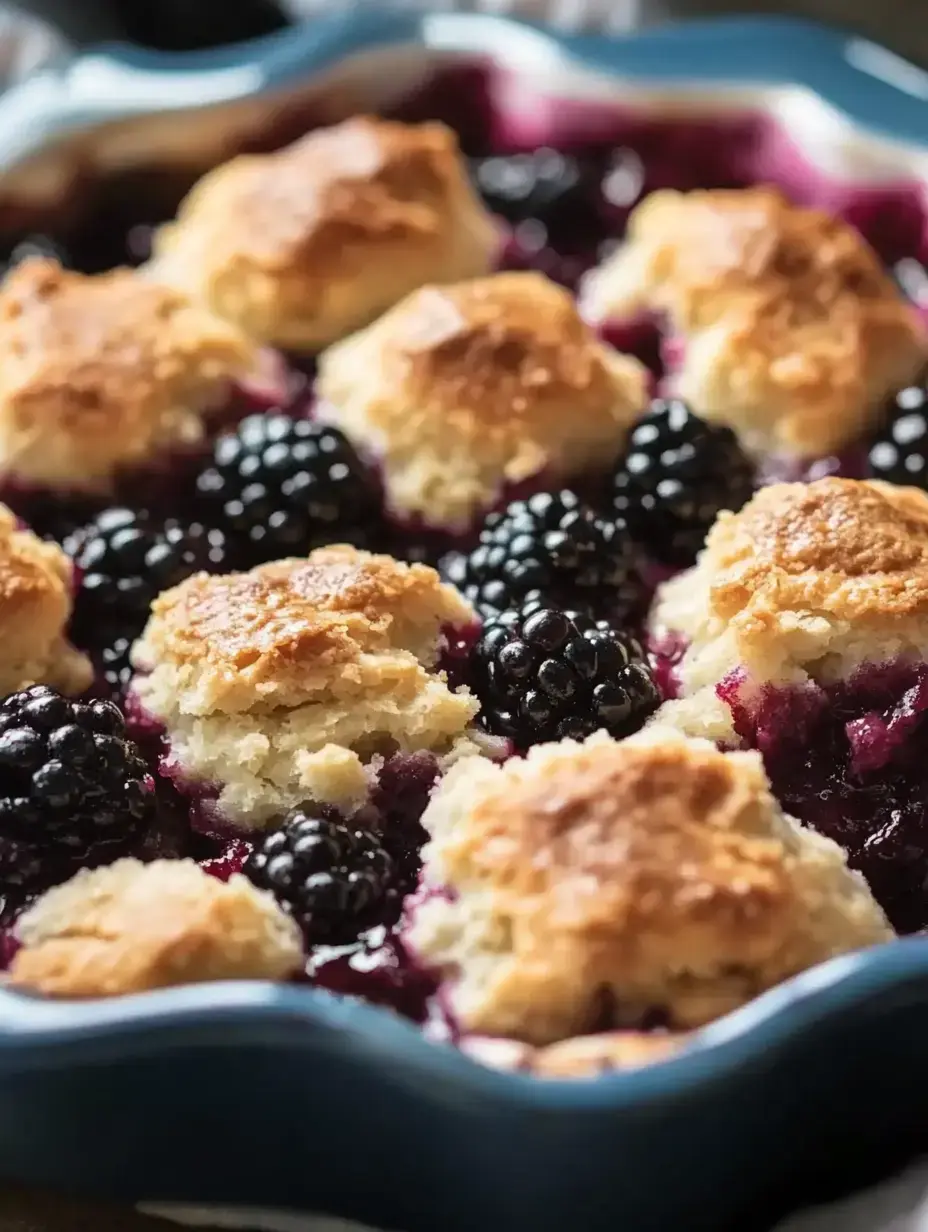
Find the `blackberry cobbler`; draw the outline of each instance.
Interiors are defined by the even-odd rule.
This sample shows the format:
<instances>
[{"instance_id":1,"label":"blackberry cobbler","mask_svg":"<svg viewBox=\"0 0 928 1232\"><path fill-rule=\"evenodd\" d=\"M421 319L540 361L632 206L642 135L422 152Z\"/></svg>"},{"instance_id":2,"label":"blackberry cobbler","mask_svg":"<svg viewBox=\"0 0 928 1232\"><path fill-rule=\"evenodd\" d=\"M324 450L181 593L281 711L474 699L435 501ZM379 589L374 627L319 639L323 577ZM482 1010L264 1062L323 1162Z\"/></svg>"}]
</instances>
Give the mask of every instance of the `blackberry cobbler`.
<instances>
[{"instance_id":1,"label":"blackberry cobbler","mask_svg":"<svg viewBox=\"0 0 928 1232\"><path fill-rule=\"evenodd\" d=\"M0 292L0 496L0 802L0 939L12 986L59 997L109 996L207 979L297 980L384 1006L489 1065L566 1078L652 1063L687 1048L702 1026L812 965L928 925L928 769L919 755L928 708L928 334L888 264L923 256L903 208L828 191L829 214L754 183L766 147L754 118L681 137L675 124L601 113L564 150L517 148L528 114L491 123L516 149L494 149L474 107L459 137L443 123L360 118L315 131L279 152L244 154L208 172L157 230L140 268L82 275L80 250L25 259L19 246ZM571 115L543 108L537 114L566 133ZM826 194L809 168L803 201Z\"/></svg>"}]
</instances>

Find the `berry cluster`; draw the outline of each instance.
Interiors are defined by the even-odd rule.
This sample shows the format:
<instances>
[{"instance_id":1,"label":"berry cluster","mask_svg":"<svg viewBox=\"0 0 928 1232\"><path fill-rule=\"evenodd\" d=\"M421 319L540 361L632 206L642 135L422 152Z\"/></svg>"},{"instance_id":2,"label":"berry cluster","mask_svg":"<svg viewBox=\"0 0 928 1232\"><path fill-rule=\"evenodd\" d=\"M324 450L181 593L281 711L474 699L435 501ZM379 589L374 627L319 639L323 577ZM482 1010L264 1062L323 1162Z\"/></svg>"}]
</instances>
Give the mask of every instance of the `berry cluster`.
<instances>
[{"instance_id":1,"label":"berry cluster","mask_svg":"<svg viewBox=\"0 0 928 1232\"><path fill-rule=\"evenodd\" d=\"M630 533L652 559L677 568L692 564L719 512L740 509L751 496L755 481L754 469L730 427L710 424L698 417L680 400L657 399L631 430L625 455L614 476L613 505L616 515L626 522Z\"/></svg>"},{"instance_id":2,"label":"berry cluster","mask_svg":"<svg viewBox=\"0 0 928 1232\"><path fill-rule=\"evenodd\" d=\"M570 248L589 236L591 226L597 230L603 225L598 209L599 196L598 183L603 171L598 161L546 148L505 156L492 156L473 160L472 167L474 182L488 208L514 227L535 227L540 233L538 243L550 243L556 248Z\"/></svg>"},{"instance_id":3,"label":"berry cluster","mask_svg":"<svg viewBox=\"0 0 928 1232\"><path fill-rule=\"evenodd\" d=\"M304 554L315 547L338 541L364 545L380 513L379 494L371 476L343 434L336 429L280 412L248 416L235 430L217 438L211 459L196 480L204 521L222 528L232 549L235 567L249 567L263 561Z\"/></svg>"},{"instance_id":4,"label":"berry cluster","mask_svg":"<svg viewBox=\"0 0 928 1232\"><path fill-rule=\"evenodd\" d=\"M869 472L872 477L886 482L928 490L928 385L923 382L898 391L884 421L871 442L868 456Z\"/></svg>"},{"instance_id":5,"label":"berry cluster","mask_svg":"<svg viewBox=\"0 0 928 1232\"><path fill-rule=\"evenodd\" d=\"M376 832L332 816L325 816L300 809L289 814L280 829L271 832L257 845L244 864L243 872L260 888L269 890L299 924L308 945L344 945L353 942L365 931L377 925L396 923L401 903L393 860Z\"/></svg>"},{"instance_id":6,"label":"berry cluster","mask_svg":"<svg viewBox=\"0 0 928 1232\"><path fill-rule=\"evenodd\" d=\"M510 504L504 511L487 516L476 548L468 554L452 552L441 565L445 578L460 590L483 618L539 600L572 605L578 609L624 616L642 600L634 549L622 521L600 517L571 491L543 492Z\"/></svg>"},{"instance_id":7,"label":"berry cluster","mask_svg":"<svg viewBox=\"0 0 928 1232\"><path fill-rule=\"evenodd\" d=\"M487 624L472 653L473 687L481 702L481 721L490 732L509 738L518 750L537 743L568 738L581 739L601 729L621 738L639 729L661 700L639 642L631 634L578 612L532 606L520 612L509 612Z\"/></svg>"},{"instance_id":8,"label":"berry cluster","mask_svg":"<svg viewBox=\"0 0 928 1232\"><path fill-rule=\"evenodd\" d=\"M224 558L222 535L194 522L185 524L173 519L158 520L145 512L116 506L107 509L65 538L64 547L74 563L77 582L71 632L76 643L92 652L99 673L112 695L118 697L130 676L129 653L133 641L142 632L154 597L200 570L221 568Z\"/></svg>"},{"instance_id":9,"label":"berry cluster","mask_svg":"<svg viewBox=\"0 0 928 1232\"><path fill-rule=\"evenodd\" d=\"M5 886L29 887L41 873L48 877L48 865L56 867L85 863L105 853L119 854L152 816L154 799L148 769L136 746L126 738L124 717L113 703L99 700L86 703L69 700L46 686L32 686L0 701L0 868Z\"/></svg>"}]
</instances>

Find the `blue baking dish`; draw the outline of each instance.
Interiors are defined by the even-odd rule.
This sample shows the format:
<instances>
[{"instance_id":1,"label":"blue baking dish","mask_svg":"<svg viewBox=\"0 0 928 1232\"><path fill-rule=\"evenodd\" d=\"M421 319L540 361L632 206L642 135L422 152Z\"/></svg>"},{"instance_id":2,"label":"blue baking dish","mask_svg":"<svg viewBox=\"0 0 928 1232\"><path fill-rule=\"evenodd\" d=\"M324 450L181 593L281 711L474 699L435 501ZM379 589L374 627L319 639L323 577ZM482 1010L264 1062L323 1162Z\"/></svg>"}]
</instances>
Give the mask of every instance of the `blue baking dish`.
<instances>
[{"instance_id":1,"label":"blue baking dish","mask_svg":"<svg viewBox=\"0 0 928 1232\"><path fill-rule=\"evenodd\" d=\"M305 988L240 983L181 988L113 1001L63 1004L0 991L0 1171L9 1180L120 1199L324 1211L407 1232L568 1232L749 1228L755 1212L786 1207L818 1186L853 1184L887 1157L925 1145L928 1098L928 940L913 938L811 970L700 1033L682 1054L648 1069L581 1081L551 1082L486 1069L389 1014ZM759 110L803 140L805 154L836 178L861 176L876 186L905 181L917 192L928 178L928 76L879 47L823 27L789 20L741 19L688 24L621 38L553 34L529 25L477 15L367 14L334 17L232 49L167 57L124 46L105 46L47 69L0 101L0 221L12 227L56 208L62 196L95 175L172 160L189 168L214 162L292 105L306 105L314 116L383 104L420 85L435 64L464 55L503 61L510 92L538 82L581 101L615 94L625 106Z\"/></svg>"}]
</instances>

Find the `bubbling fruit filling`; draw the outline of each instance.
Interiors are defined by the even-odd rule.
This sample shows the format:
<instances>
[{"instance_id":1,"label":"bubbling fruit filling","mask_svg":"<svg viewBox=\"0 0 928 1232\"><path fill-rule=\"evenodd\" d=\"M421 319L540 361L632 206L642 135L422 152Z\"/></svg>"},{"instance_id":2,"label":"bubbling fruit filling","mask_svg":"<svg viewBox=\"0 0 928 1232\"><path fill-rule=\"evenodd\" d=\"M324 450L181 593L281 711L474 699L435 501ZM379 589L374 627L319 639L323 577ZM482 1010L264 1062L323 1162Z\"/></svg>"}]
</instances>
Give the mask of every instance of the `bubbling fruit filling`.
<instances>
[{"instance_id":1,"label":"bubbling fruit filling","mask_svg":"<svg viewBox=\"0 0 928 1232\"><path fill-rule=\"evenodd\" d=\"M791 815L842 845L852 867L861 870L895 928L905 934L928 926L925 891L928 874L928 767L923 753L928 709L928 663L901 662L861 666L848 680L790 688L765 687L753 691L739 672L732 673L718 685L718 694L730 710L735 731L744 745L761 751L773 791Z\"/></svg>"},{"instance_id":2,"label":"bubbling fruit filling","mask_svg":"<svg viewBox=\"0 0 928 1232\"><path fill-rule=\"evenodd\" d=\"M864 479L928 489L922 212L915 186L859 191L825 180L765 118L683 121L538 98L505 74L469 67L443 73L387 122L364 119L318 131L277 153L241 156L209 173L181 202L114 224L123 194L106 203L107 225L16 244L0 295L0 497L58 553L54 654L16 667L0 702L0 938L12 985L59 996L115 995L199 979L295 979L390 1008L489 1064L563 1078L631 1067L675 1054L699 1026L816 962L893 936L927 924L926 776L917 753L928 705L928 635L920 634L921 506ZM867 546L846 536L868 525Z\"/></svg>"}]
</instances>

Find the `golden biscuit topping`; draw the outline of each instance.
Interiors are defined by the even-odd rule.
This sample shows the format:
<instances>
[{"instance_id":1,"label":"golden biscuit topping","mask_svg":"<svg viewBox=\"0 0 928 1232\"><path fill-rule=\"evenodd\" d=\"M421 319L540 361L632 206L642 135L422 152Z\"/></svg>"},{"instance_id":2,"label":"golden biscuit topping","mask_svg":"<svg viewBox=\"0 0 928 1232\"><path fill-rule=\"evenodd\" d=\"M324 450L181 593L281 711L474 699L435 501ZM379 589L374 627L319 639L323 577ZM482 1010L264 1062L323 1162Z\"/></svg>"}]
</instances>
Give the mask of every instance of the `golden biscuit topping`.
<instances>
[{"instance_id":1,"label":"golden biscuit topping","mask_svg":"<svg viewBox=\"0 0 928 1232\"><path fill-rule=\"evenodd\" d=\"M81 693L91 682L93 674L89 660L66 641L66 629L71 613L72 566L67 556L56 544L46 543L27 530L20 529L17 519L6 506L0 505L0 694L6 695L30 684L44 683L71 694Z\"/></svg>"},{"instance_id":2,"label":"golden biscuit topping","mask_svg":"<svg viewBox=\"0 0 928 1232\"><path fill-rule=\"evenodd\" d=\"M191 860L161 860L148 864L124 858L109 866L80 872L69 881L46 892L18 921L15 932L21 944L10 968L10 984L57 997L83 998L115 996L190 983L231 979L287 979L303 966L300 930L267 893L256 889L243 875L233 875L226 883L211 877Z\"/></svg>"},{"instance_id":3,"label":"golden biscuit topping","mask_svg":"<svg viewBox=\"0 0 928 1232\"><path fill-rule=\"evenodd\" d=\"M627 243L592 276L583 294L587 310L595 319L645 310L663 313L686 344L676 388L702 416L731 424L751 451L812 455L829 453L858 438L874 421L886 395L915 376L928 354L928 338L915 308L906 301L870 246L852 226L821 211L794 206L774 188L653 193L631 215Z\"/></svg>"},{"instance_id":4,"label":"golden biscuit topping","mask_svg":"<svg viewBox=\"0 0 928 1232\"><path fill-rule=\"evenodd\" d=\"M142 665L173 665L181 671L179 706L189 713L227 712L298 705L330 688L349 697L386 676L433 666L437 657L443 624L468 625L474 620L472 609L428 567L358 551L345 545L317 549L305 559L291 559L263 565L246 574L197 575L159 597L153 605L151 621L135 656Z\"/></svg>"},{"instance_id":5,"label":"golden biscuit topping","mask_svg":"<svg viewBox=\"0 0 928 1232\"><path fill-rule=\"evenodd\" d=\"M928 496L918 490L862 481L829 478L809 484L781 484L762 489L738 514L722 513L709 535L697 567L662 587L652 617L655 628L681 631L690 643L681 668L686 693L715 684L730 670L743 666L757 681L797 681L809 675L820 681L847 675L863 662L879 662L928 651Z\"/></svg>"},{"instance_id":6,"label":"golden biscuit topping","mask_svg":"<svg viewBox=\"0 0 928 1232\"><path fill-rule=\"evenodd\" d=\"M892 933L861 878L848 870L839 847L786 819L771 795L757 754L722 754L707 742L688 742L671 732L654 729L619 744L599 733L582 744L567 741L538 748L500 767L485 762L459 762L440 784L422 820L431 837L424 854L426 884L437 890L415 910L410 944L446 975L451 1008L463 1029L545 1044L603 1026L631 1025L658 1008L678 1027L699 1026L770 986L834 954L885 939Z\"/></svg>"},{"instance_id":7,"label":"golden biscuit topping","mask_svg":"<svg viewBox=\"0 0 928 1232\"><path fill-rule=\"evenodd\" d=\"M409 291L427 281L451 281L487 272L499 245L496 227L470 186L454 133L441 123L413 125L360 117L312 133L277 153L239 157L207 174L183 202L176 221L161 230L155 242L157 265L259 339L281 346L315 349L367 323Z\"/></svg>"},{"instance_id":8,"label":"golden biscuit topping","mask_svg":"<svg viewBox=\"0 0 928 1232\"><path fill-rule=\"evenodd\" d=\"M401 383L410 393L443 408L445 418L466 420L464 427L475 439L504 422L511 433L513 421L531 427L533 405L544 395L590 399L594 403L608 402L615 392L607 357L575 310L569 294L537 273L511 273L445 288L425 287L392 314L390 344L384 348L384 375L389 383Z\"/></svg>"},{"instance_id":9,"label":"golden biscuit topping","mask_svg":"<svg viewBox=\"0 0 928 1232\"><path fill-rule=\"evenodd\" d=\"M359 448L380 458L389 501L399 513L442 525L466 525L493 502L503 488L546 470L558 478L606 469L620 450L627 427L645 405L648 376L639 361L605 347L579 316L568 292L536 273L509 273L447 287L427 286L404 300L372 327L329 350L321 359L319 387L325 413L347 433Z\"/></svg>"},{"instance_id":10,"label":"golden biscuit topping","mask_svg":"<svg viewBox=\"0 0 928 1232\"><path fill-rule=\"evenodd\" d=\"M8 274L0 289L0 470L27 482L70 489L108 490L117 471L145 463L161 452L200 441L203 435L203 415L224 396L232 379L246 373L256 360L252 348L237 331L194 305L183 295L125 268L90 277L63 269L53 260L37 258L25 261Z\"/></svg>"},{"instance_id":11,"label":"golden biscuit topping","mask_svg":"<svg viewBox=\"0 0 928 1232\"><path fill-rule=\"evenodd\" d=\"M928 495L915 489L831 477L809 484L783 484L763 488L739 514L723 513L707 540L708 553L719 571L712 589L713 602L722 617L731 619L760 595L782 607L819 609L851 619L875 614L889 617L928 613Z\"/></svg>"},{"instance_id":12,"label":"golden biscuit topping","mask_svg":"<svg viewBox=\"0 0 928 1232\"><path fill-rule=\"evenodd\" d=\"M466 690L452 691L437 664L445 628L469 626L476 618L472 608L430 568L338 546L316 550L305 559L276 562L239 575L194 577L156 599L148 626L132 655L142 673L133 684L140 703L166 727L175 763L186 778L221 785L218 806L227 821L245 828L261 827L309 800L351 812L365 803L378 768L393 753L429 752L439 764L476 749L469 732L479 705Z\"/></svg>"}]
</instances>

